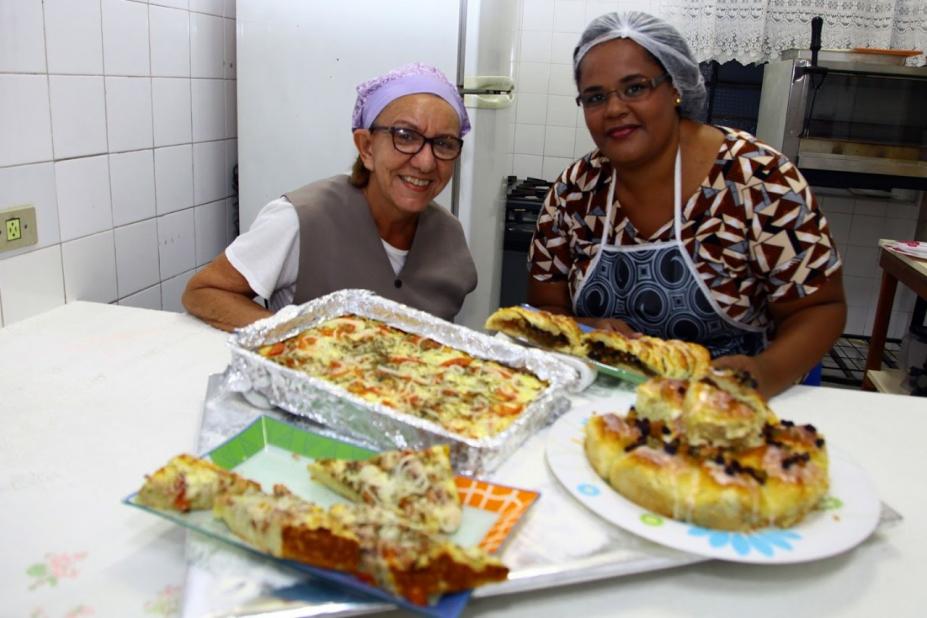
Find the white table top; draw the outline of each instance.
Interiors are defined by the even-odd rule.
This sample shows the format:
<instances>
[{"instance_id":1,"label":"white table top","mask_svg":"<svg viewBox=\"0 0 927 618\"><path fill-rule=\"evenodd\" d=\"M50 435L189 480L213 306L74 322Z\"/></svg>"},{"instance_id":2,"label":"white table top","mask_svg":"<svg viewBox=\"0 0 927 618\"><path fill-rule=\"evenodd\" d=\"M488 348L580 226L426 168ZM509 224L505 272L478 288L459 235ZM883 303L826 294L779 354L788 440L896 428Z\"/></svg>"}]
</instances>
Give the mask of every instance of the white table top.
<instances>
[{"instance_id":1,"label":"white table top","mask_svg":"<svg viewBox=\"0 0 927 618\"><path fill-rule=\"evenodd\" d=\"M174 453L193 450L209 374L221 372L229 361L225 335L185 315L90 303L73 303L0 330L0 410L6 424L0 436L0 523L0 580L6 593L0 604L1 616L169 616L177 614L185 574L183 530L120 504L120 500ZM580 610L584 616L700 616L723 612L730 615L922 616L927 595L921 559L927 552L927 529L919 519L927 509L927 493L921 472L927 460L921 438L927 429L927 400L827 388L796 387L771 402L772 407L786 406L793 421L815 423L832 443L850 454L872 477L883 501L898 510L906 519L842 556L803 565L768 567L713 562L599 582L472 601L466 614L484 616L568 616Z\"/></svg>"}]
</instances>

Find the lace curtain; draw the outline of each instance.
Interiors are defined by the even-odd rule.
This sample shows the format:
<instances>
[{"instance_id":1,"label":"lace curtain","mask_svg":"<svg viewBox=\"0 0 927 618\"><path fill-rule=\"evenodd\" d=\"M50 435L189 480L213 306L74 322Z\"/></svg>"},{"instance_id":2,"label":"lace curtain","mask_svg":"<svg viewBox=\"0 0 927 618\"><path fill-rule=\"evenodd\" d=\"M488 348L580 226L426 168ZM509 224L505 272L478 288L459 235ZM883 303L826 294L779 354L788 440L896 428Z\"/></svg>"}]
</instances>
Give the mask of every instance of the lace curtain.
<instances>
[{"instance_id":1,"label":"lace curtain","mask_svg":"<svg viewBox=\"0 0 927 618\"><path fill-rule=\"evenodd\" d=\"M927 0L652 0L651 12L668 20L686 37L699 61L714 60L721 62L736 60L744 64L776 59L782 50L794 48L807 49L810 45L812 16L820 16L824 19L822 48L884 48L924 50L927 45Z\"/></svg>"}]
</instances>

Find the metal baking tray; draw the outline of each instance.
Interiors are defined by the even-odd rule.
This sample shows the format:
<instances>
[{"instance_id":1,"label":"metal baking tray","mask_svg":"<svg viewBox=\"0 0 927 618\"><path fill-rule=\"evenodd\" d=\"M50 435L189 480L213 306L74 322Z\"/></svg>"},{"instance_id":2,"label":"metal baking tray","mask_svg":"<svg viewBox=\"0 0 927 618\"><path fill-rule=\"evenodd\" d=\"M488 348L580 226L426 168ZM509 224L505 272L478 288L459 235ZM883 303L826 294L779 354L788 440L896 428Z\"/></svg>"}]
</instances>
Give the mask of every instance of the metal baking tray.
<instances>
[{"instance_id":1,"label":"metal baking tray","mask_svg":"<svg viewBox=\"0 0 927 618\"><path fill-rule=\"evenodd\" d=\"M579 381L579 375L573 367L551 355L505 342L381 297L367 290L342 290L293 308L282 310L273 316L236 331L229 340L232 356L229 373L231 387L243 392L252 390L266 397L271 404L332 428L340 434L375 449L423 448L442 443L450 444L452 461L459 473L475 476L492 472L528 438L568 409L570 403L563 392ZM259 347L286 339L327 320L344 315L354 315L379 320L403 331L427 337L480 358L496 361L510 367L527 370L549 384L529 405L514 423L498 434L482 439L475 439L452 432L436 423L378 403L367 401L335 384L283 366L262 357L256 351Z\"/></svg>"}]
</instances>

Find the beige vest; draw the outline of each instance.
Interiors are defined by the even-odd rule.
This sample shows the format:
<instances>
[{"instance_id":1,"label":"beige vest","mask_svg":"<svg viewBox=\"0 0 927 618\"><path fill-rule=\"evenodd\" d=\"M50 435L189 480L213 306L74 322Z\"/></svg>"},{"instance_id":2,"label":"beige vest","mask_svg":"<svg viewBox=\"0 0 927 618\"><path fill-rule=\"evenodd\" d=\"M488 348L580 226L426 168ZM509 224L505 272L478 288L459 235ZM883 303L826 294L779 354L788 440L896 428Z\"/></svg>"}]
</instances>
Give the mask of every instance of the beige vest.
<instances>
[{"instance_id":1,"label":"beige vest","mask_svg":"<svg viewBox=\"0 0 927 618\"><path fill-rule=\"evenodd\" d=\"M300 227L299 267L294 302L300 304L340 289L361 288L448 320L452 319L460 309L466 295L476 287L477 273L459 221L443 208L432 203L420 214L415 235L404 265L398 277L393 271L363 193L348 182L348 176L339 175L313 183L284 195L295 207Z\"/></svg>"}]
</instances>

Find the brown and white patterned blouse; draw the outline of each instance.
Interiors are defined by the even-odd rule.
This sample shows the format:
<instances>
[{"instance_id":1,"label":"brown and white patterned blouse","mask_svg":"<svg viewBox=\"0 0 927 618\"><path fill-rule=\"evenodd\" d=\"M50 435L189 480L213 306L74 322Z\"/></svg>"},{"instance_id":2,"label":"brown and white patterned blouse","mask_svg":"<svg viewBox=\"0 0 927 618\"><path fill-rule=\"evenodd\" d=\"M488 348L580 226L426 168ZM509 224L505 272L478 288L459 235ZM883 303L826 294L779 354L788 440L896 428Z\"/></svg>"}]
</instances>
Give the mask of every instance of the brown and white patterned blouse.
<instances>
[{"instance_id":1,"label":"brown and white patterned blouse","mask_svg":"<svg viewBox=\"0 0 927 618\"><path fill-rule=\"evenodd\" d=\"M769 323L767 303L793 300L812 294L839 269L841 262L824 216L818 207L809 185L796 167L783 155L746 132L718 126L726 134L712 169L682 209L681 239L698 272L717 303L732 319L748 325L766 328ZM613 169L607 158L596 150L570 165L553 184L544 201L529 252L530 276L541 282L567 281L572 298L597 252L605 224L608 189ZM620 206L616 205L609 242L620 246L673 240L673 221L669 221L649 238L640 237Z\"/></svg>"}]
</instances>

